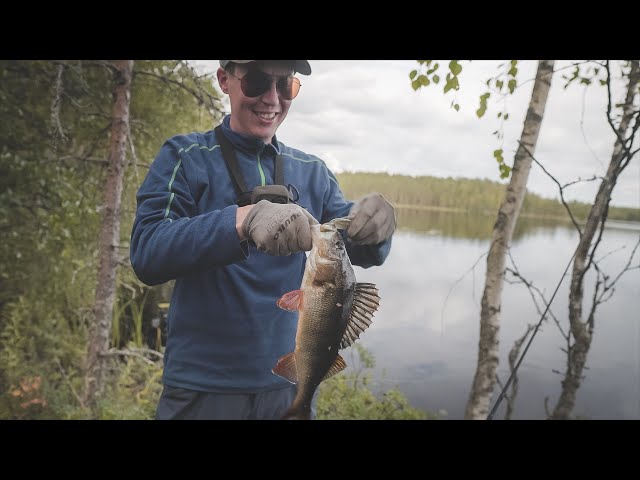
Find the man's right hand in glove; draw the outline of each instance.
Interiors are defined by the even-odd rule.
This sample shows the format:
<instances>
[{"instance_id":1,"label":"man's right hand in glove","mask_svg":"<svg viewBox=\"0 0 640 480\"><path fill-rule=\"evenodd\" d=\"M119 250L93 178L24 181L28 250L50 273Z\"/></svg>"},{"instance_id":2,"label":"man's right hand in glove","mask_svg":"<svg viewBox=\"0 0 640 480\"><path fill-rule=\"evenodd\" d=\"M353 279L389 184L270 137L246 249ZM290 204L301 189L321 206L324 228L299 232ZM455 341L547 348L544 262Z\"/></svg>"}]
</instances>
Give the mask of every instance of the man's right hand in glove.
<instances>
[{"instance_id":1,"label":"man's right hand in glove","mask_svg":"<svg viewBox=\"0 0 640 480\"><path fill-rule=\"evenodd\" d=\"M236 227L241 240L252 239L258 249L272 255L288 255L302 251L311 250L312 246L310 226L318 223L308 211L295 204L279 204L270 202L262 199L258 204L238 208L236 216Z\"/></svg>"}]
</instances>

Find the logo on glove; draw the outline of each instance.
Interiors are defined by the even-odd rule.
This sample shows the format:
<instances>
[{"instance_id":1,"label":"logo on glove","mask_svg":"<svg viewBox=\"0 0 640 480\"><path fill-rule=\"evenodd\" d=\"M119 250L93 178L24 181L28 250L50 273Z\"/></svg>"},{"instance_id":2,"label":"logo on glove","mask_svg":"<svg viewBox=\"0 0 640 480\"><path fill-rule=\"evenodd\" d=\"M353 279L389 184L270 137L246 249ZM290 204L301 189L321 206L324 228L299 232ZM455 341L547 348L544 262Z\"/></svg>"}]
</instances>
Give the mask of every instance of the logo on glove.
<instances>
[{"instance_id":1,"label":"logo on glove","mask_svg":"<svg viewBox=\"0 0 640 480\"><path fill-rule=\"evenodd\" d=\"M273 238L275 240L279 239L279 234L283 232L293 221L301 215L300 213L294 213L290 218L286 219L286 221L280 225L278 229Z\"/></svg>"}]
</instances>

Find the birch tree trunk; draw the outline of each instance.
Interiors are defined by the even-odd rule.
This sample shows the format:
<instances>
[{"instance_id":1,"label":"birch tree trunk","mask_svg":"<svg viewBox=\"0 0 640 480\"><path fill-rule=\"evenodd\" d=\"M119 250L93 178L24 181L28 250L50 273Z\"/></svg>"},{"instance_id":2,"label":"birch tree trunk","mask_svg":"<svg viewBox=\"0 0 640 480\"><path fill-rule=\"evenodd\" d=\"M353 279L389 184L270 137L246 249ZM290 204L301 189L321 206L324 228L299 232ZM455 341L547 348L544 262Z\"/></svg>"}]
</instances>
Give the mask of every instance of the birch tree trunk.
<instances>
[{"instance_id":1,"label":"birch tree trunk","mask_svg":"<svg viewBox=\"0 0 640 480\"><path fill-rule=\"evenodd\" d=\"M574 344L569 347L567 366L562 384L562 392L549 419L569 419L575 404L576 394L581 382L588 352L591 346L594 324L595 303L589 313L586 321L582 321L584 276L591 266L597 243L589 253L596 231L602 233L607 216L611 195L620 174L630 159L628 152L624 151L620 137L624 138L634 115L633 103L640 81L640 68L638 60L632 62L627 93L623 109L623 113L607 173L600 186L577 247L576 254L573 265L569 297L569 317L571 333L574 338Z\"/></svg>"},{"instance_id":2,"label":"birch tree trunk","mask_svg":"<svg viewBox=\"0 0 640 480\"><path fill-rule=\"evenodd\" d=\"M499 336L501 301L506 254L511 242L513 232L526 192L526 187L532 160L526 150L521 145L516 152L510 182L507 188L505 197L501 204L493 231L492 241L487 259L487 266L485 284L481 305L480 334L477 366L470 394L465 411L465 419L487 419L490 400L496 383L496 373L499 361ZM551 83L554 61L539 61L536 77L529 106L521 135L521 142L534 155Z\"/></svg>"},{"instance_id":3,"label":"birch tree trunk","mask_svg":"<svg viewBox=\"0 0 640 480\"><path fill-rule=\"evenodd\" d=\"M105 373L105 355L109 346L109 340L116 290L116 274L118 263L118 248L120 232L120 221L121 199L125 166L125 154L129 124L129 114L133 60L119 60L113 62L115 81L110 143L108 172L104 187L103 205L104 214L99 242L99 265L93 312L93 322L90 328L86 364L84 400L85 405L93 405L103 388Z\"/></svg>"}]
</instances>

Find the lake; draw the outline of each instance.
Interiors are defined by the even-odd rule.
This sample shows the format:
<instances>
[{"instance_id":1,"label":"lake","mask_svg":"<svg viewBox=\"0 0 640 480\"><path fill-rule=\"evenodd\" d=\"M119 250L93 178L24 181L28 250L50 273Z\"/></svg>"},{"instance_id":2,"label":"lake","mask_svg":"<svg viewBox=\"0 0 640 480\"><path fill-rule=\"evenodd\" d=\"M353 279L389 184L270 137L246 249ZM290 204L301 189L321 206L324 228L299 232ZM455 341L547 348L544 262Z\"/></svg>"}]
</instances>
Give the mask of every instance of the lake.
<instances>
[{"instance_id":1,"label":"lake","mask_svg":"<svg viewBox=\"0 0 640 480\"><path fill-rule=\"evenodd\" d=\"M381 305L370 328L361 335L359 342L375 356L374 386L381 390L398 387L414 406L434 412L442 411L444 419L462 419L477 361L480 307L486 267L486 256L479 258L488 251L494 217L490 216L408 210L398 210L399 223L390 255L384 265L368 269L354 267L358 281L376 283L380 291ZM613 297L596 310L594 335L583 382L578 392L573 417L592 419L640 419L640 268L626 272L618 282ZM552 319L543 322L518 371L519 389L512 419L545 419L545 398L551 410L559 397L566 361L566 342ZM521 274L550 298L577 244L577 233L571 224L521 218L512 243L512 256ZM522 284L505 283L501 318L499 379L505 384L510 374L507 357L515 340L523 335L528 324L536 324L540 318L527 288ZM603 235L596 258L603 258L599 266L613 279L624 266L640 235L640 224L613 222ZM569 270L551 308L564 330L568 329L568 300ZM586 280L583 310L590 308L596 276L591 271ZM502 401L495 418L503 419L507 401ZM348 348L342 355L348 363L353 354ZM500 392L497 388L491 402L492 408ZM640 255L637 251L633 264L638 266Z\"/></svg>"}]
</instances>

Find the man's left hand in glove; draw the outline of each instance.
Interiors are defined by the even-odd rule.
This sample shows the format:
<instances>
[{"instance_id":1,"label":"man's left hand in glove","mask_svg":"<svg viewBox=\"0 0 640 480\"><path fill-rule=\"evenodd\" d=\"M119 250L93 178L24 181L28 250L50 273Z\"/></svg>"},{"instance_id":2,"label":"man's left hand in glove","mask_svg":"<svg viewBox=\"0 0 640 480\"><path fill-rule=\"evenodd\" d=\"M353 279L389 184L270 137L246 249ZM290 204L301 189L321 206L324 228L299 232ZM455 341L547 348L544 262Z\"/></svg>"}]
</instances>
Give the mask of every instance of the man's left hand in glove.
<instances>
[{"instance_id":1,"label":"man's left hand in glove","mask_svg":"<svg viewBox=\"0 0 640 480\"><path fill-rule=\"evenodd\" d=\"M393 207L383 196L378 193L371 193L355 203L350 212L351 223L347 231L347 236L357 245L371 245L380 243L386 240L394 233L396 225L395 212Z\"/></svg>"}]
</instances>

